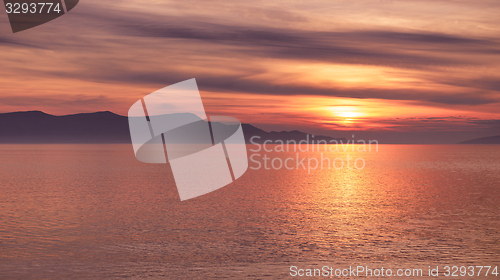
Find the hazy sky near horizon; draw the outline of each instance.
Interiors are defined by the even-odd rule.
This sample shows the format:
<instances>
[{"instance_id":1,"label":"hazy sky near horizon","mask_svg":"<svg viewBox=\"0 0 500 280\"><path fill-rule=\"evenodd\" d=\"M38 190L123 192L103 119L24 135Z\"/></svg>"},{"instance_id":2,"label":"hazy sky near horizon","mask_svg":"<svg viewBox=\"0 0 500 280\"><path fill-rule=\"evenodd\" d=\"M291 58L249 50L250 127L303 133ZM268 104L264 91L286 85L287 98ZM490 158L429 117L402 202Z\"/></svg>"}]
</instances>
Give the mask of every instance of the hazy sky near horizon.
<instances>
[{"instance_id":1,"label":"hazy sky near horizon","mask_svg":"<svg viewBox=\"0 0 500 280\"><path fill-rule=\"evenodd\" d=\"M246 123L259 124L267 128L309 128L313 131L439 131L482 133L500 132L500 4L498 0L476 1L469 0L341 1L289 1L211 1L201 0L141 1L136 0L116 1L81 0L78 6L68 14L44 25L15 34L11 32L4 8L0 8L0 112L39 110L54 114L66 114L107 110L126 115L129 107L139 98L162 87L191 78L196 78L209 115L231 115Z\"/></svg>"}]
</instances>

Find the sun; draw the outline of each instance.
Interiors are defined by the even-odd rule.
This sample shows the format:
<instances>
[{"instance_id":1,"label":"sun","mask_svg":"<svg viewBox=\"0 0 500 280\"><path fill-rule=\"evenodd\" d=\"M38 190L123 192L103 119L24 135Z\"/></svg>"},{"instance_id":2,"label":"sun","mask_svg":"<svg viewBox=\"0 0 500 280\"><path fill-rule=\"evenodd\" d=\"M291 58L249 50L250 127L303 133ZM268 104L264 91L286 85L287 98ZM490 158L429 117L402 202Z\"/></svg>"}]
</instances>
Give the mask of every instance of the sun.
<instances>
[{"instance_id":1,"label":"sun","mask_svg":"<svg viewBox=\"0 0 500 280\"><path fill-rule=\"evenodd\" d=\"M330 107L329 109L332 114L337 117L342 118L351 119L360 117L364 115L363 113L359 111L359 109L354 106L336 106L334 107Z\"/></svg>"}]
</instances>

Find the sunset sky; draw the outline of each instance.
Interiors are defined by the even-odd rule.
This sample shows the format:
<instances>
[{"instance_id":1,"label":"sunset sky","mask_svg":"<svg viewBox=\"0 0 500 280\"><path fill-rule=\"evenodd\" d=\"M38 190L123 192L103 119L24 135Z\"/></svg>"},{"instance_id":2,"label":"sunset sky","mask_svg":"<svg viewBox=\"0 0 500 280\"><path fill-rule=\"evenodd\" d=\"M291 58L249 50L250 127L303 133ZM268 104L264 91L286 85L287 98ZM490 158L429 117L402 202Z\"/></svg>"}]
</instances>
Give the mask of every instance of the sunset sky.
<instances>
[{"instance_id":1,"label":"sunset sky","mask_svg":"<svg viewBox=\"0 0 500 280\"><path fill-rule=\"evenodd\" d=\"M100 111L110 111L124 115L137 99L160 88L191 78L196 78L208 115L228 115L267 130L300 130L312 133L336 136L355 134L359 137L379 138L382 142L413 143L454 143L473 138L500 134L500 0L474 1L470 0L338 1L327 0L233 1L182 0L174 1L112 1L80 0L79 5L68 14L42 26L12 34L3 5L0 10L0 112L39 110L58 115Z\"/></svg>"}]
</instances>

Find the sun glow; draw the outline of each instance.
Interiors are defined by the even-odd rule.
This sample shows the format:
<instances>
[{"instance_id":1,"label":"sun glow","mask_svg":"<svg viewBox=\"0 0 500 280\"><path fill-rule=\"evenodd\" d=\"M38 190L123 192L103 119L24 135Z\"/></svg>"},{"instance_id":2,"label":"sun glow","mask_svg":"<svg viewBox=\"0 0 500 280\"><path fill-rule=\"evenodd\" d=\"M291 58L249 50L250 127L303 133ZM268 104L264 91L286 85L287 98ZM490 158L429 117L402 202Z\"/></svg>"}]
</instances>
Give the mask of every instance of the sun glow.
<instances>
[{"instance_id":1,"label":"sun glow","mask_svg":"<svg viewBox=\"0 0 500 280\"><path fill-rule=\"evenodd\" d=\"M349 120L363 116L364 114L358 110L359 109L353 106L337 106L335 107L331 107L330 110L334 116L342 118L345 118Z\"/></svg>"},{"instance_id":2,"label":"sun glow","mask_svg":"<svg viewBox=\"0 0 500 280\"><path fill-rule=\"evenodd\" d=\"M363 114L356 112L342 112L344 113L340 113L336 115L346 118L355 118L360 116Z\"/></svg>"}]
</instances>

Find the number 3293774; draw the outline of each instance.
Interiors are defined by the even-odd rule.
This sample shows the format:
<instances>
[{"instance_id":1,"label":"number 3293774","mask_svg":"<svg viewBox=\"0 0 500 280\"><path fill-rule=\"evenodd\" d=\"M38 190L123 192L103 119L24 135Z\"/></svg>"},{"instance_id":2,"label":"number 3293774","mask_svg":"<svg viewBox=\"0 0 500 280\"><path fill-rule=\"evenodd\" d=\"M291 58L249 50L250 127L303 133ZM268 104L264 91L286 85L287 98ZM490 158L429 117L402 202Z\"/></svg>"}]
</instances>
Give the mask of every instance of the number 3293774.
<instances>
[{"instance_id":1,"label":"number 3293774","mask_svg":"<svg viewBox=\"0 0 500 280\"><path fill-rule=\"evenodd\" d=\"M6 3L5 7L8 14L28 14L54 13L59 13L63 12L61 8L59 3L53 4L55 3Z\"/></svg>"}]
</instances>

